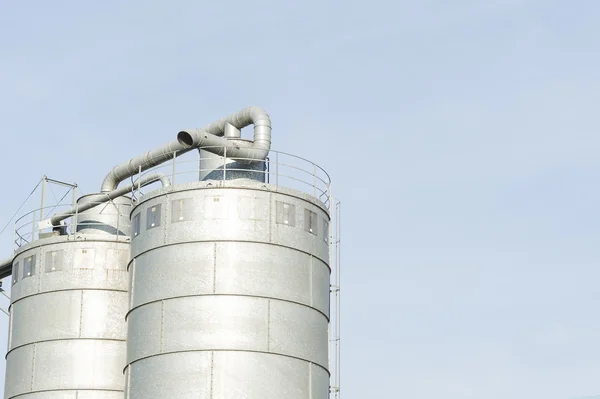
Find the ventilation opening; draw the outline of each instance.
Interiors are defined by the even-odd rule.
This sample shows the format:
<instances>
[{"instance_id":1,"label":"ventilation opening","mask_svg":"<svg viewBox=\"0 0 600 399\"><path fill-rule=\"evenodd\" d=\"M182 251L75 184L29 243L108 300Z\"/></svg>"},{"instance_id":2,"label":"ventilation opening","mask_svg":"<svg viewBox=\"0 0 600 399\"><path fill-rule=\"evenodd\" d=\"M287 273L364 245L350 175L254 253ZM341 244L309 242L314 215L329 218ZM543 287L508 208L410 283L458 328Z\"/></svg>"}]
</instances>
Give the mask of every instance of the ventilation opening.
<instances>
[{"instance_id":1,"label":"ventilation opening","mask_svg":"<svg viewBox=\"0 0 600 399\"><path fill-rule=\"evenodd\" d=\"M183 145L187 147L191 147L194 143L193 137L187 132L183 131L180 131L177 136L178 142Z\"/></svg>"}]
</instances>

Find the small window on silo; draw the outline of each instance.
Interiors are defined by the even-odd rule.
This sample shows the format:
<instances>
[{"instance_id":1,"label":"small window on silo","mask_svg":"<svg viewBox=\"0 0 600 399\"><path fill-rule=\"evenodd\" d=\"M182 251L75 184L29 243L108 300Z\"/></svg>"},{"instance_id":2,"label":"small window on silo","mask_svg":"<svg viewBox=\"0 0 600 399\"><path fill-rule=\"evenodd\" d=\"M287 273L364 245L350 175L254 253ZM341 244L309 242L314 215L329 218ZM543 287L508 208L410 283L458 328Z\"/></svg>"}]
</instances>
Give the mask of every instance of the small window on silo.
<instances>
[{"instance_id":1,"label":"small window on silo","mask_svg":"<svg viewBox=\"0 0 600 399\"><path fill-rule=\"evenodd\" d=\"M192 220L192 198L185 198L183 199L177 199L172 201L172 215L171 222L173 223L183 221Z\"/></svg>"},{"instance_id":2,"label":"small window on silo","mask_svg":"<svg viewBox=\"0 0 600 399\"><path fill-rule=\"evenodd\" d=\"M20 261L13 263L12 276L12 283L13 285L19 281L18 277Z\"/></svg>"},{"instance_id":3,"label":"small window on silo","mask_svg":"<svg viewBox=\"0 0 600 399\"><path fill-rule=\"evenodd\" d=\"M277 201L276 204L276 222L279 224L283 224L291 226L295 226L295 205L283 202Z\"/></svg>"},{"instance_id":4,"label":"small window on silo","mask_svg":"<svg viewBox=\"0 0 600 399\"><path fill-rule=\"evenodd\" d=\"M156 227L160 226L161 212L161 204L157 204L157 205L152 206L147 209L146 226L147 230Z\"/></svg>"},{"instance_id":5,"label":"small window on silo","mask_svg":"<svg viewBox=\"0 0 600 399\"><path fill-rule=\"evenodd\" d=\"M318 235L318 226L317 228L318 221L317 214L305 208L304 213L304 225L305 231L315 235Z\"/></svg>"},{"instance_id":6,"label":"small window on silo","mask_svg":"<svg viewBox=\"0 0 600 399\"><path fill-rule=\"evenodd\" d=\"M57 251L46 252L45 263L45 273L63 270L63 253L62 249Z\"/></svg>"},{"instance_id":7,"label":"small window on silo","mask_svg":"<svg viewBox=\"0 0 600 399\"><path fill-rule=\"evenodd\" d=\"M322 221L323 222L322 227L322 237L325 242L328 242L329 238L329 221L325 218L323 218Z\"/></svg>"},{"instance_id":8,"label":"small window on silo","mask_svg":"<svg viewBox=\"0 0 600 399\"><path fill-rule=\"evenodd\" d=\"M37 256L33 255L24 259L23 274L23 279L27 278L33 275L35 275L36 261L36 257Z\"/></svg>"},{"instance_id":9,"label":"small window on silo","mask_svg":"<svg viewBox=\"0 0 600 399\"><path fill-rule=\"evenodd\" d=\"M139 213L133 217L132 222L132 230L133 238L137 237L140 233L141 222L140 221L141 214Z\"/></svg>"}]
</instances>

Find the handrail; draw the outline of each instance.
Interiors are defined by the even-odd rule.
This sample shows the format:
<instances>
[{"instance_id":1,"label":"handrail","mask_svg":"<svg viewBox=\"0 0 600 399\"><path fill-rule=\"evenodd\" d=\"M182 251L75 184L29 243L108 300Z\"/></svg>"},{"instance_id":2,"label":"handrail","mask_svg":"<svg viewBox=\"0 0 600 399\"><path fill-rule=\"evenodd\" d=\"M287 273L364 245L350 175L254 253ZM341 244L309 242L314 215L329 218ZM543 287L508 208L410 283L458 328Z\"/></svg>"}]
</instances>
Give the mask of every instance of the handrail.
<instances>
[{"instance_id":1,"label":"handrail","mask_svg":"<svg viewBox=\"0 0 600 399\"><path fill-rule=\"evenodd\" d=\"M216 146L200 147L209 152L211 156L203 157L200 151L192 159L193 153L182 155L174 153L171 161L160 164L139 173L137 178L142 178L148 174L160 171L166 174L168 169L172 170L171 174L172 184L176 185L186 182L197 181L200 172L209 172L213 170L221 172L219 178L212 178L209 180L228 180L224 174L231 172L248 172L255 176L265 175L264 180L277 187L287 187L299 190L314 197L322 203L329 209L331 202L329 192L331 181L329 174L319 165L305 158L285 152L270 150L270 159L260 160L235 156L229 157L224 155L216 157L212 154L222 152L215 149ZM256 165L264 164L266 168L248 169L227 166L230 161L241 162L239 163L250 162ZM203 161L215 162L219 160L220 167L216 169L202 167ZM223 147L222 151L225 155L229 149Z\"/></svg>"},{"instance_id":2,"label":"handrail","mask_svg":"<svg viewBox=\"0 0 600 399\"><path fill-rule=\"evenodd\" d=\"M156 181L156 176L162 176L165 182L168 176L171 180L171 187L163 183L163 190L173 189L177 185L199 181L200 174L206 175L213 171L221 172L213 175L205 181L224 181L232 178L232 174L240 175L247 171L249 178L264 180L267 185L276 188L289 188L306 194L312 197L328 210L332 207L330 176L324 169L315 163L304 158L285 152L270 150L270 158L263 160L254 160L246 158L212 155L219 150L211 149L207 158L202 151L190 152L184 155L173 153L171 161L165 162L142 171L132 177L136 177L137 181L114 192L121 195L123 190L134 194L137 202L145 195L141 190L145 182ZM13 240L17 248L39 239L42 232L61 234L70 229L69 234L75 234L78 228L86 223L77 220L80 211L106 202L117 207L119 216L129 216L128 211L121 211L123 205L116 204L112 200L114 196L106 192L88 203L74 206L70 204L50 205L27 212L16 219ZM42 223L36 220L35 215L56 208L56 215ZM205 161L217 162L217 169L205 167ZM57 221L64 218L67 224L45 223L49 220ZM233 166L229 166L230 161L240 162ZM242 165L250 165L251 169L245 169ZM223 148L223 154L227 153L228 149ZM264 163L264 168L256 166ZM154 161L149 157L149 163Z\"/></svg>"}]
</instances>

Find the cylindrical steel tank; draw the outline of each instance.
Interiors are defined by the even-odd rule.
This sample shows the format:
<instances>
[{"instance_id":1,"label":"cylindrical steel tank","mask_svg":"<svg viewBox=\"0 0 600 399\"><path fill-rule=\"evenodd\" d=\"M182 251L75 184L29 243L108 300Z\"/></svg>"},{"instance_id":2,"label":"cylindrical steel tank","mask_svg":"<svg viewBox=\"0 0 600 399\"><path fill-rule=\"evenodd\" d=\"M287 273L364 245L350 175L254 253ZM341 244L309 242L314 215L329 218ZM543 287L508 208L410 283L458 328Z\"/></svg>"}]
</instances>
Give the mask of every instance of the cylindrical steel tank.
<instances>
[{"instance_id":1,"label":"cylindrical steel tank","mask_svg":"<svg viewBox=\"0 0 600 399\"><path fill-rule=\"evenodd\" d=\"M126 326L125 317L128 307L128 274L126 269L129 257L130 238L107 234L102 230L99 234L84 234L64 235L41 239L20 248L15 255L13 264L8 351L6 358L5 398L40 399L122 399L125 382L123 372L126 362ZM111 227L111 223L105 220L104 227ZM88 211L93 215L98 213L98 209ZM128 230L129 222L122 227Z\"/></svg>"},{"instance_id":2,"label":"cylindrical steel tank","mask_svg":"<svg viewBox=\"0 0 600 399\"><path fill-rule=\"evenodd\" d=\"M329 283L328 246L329 215L322 203L304 193L249 180L195 182L155 191L144 196L132 211L133 236L129 269L131 281L127 341L126 398L287 399L327 399L329 386L328 356Z\"/></svg>"},{"instance_id":3,"label":"cylindrical steel tank","mask_svg":"<svg viewBox=\"0 0 600 399\"><path fill-rule=\"evenodd\" d=\"M91 234L104 234L111 235L130 236L131 232L130 228L129 211L131 207L131 199L125 196L123 196L101 204L89 210L77 215L77 232ZM77 200L78 205L85 204L91 201L98 201L97 194L91 194L82 197Z\"/></svg>"}]
</instances>

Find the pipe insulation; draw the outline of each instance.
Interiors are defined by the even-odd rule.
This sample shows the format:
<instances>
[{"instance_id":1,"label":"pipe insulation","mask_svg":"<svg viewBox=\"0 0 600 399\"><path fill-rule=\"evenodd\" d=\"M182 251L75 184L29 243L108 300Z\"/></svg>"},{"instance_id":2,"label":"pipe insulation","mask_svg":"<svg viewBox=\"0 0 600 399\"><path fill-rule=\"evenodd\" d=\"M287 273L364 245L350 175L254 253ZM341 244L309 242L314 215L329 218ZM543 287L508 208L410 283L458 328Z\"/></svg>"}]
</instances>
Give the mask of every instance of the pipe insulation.
<instances>
[{"instance_id":1,"label":"pipe insulation","mask_svg":"<svg viewBox=\"0 0 600 399\"><path fill-rule=\"evenodd\" d=\"M271 141L271 122L267 113L260 108L251 106L232 114L202 128L185 130L179 132L176 140L144 154L125 163L115 166L109 173L102 184L101 193L110 192L116 189L120 182L143 171L172 159L196 148L202 148L207 151L221 156L226 155L233 158L242 158L248 161L265 159L270 149ZM230 135L235 135L230 125L239 130L252 124L254 127L253 142L231 141L224 137L226 130Z\"/></svg>"},{"instance_id":2,"label":"pipe insulation","mask_svg":"<svg viewBox=\"0 0 600 399\"><path fill-rule=\"evenodd\" d=\"M129 185L107 192L100 194L98 194L90 199L90 201L83 204L78 204L65 213L57 214L50 219L50 223L54 226L59 225L61 221L70 217L76 214L81 213L133 191L138 187L146 186L155 182L160 181L163 187L169 187L171 183L168 177L160 173L153 173L145 176Z\"/></svg>"}]
</instances>

